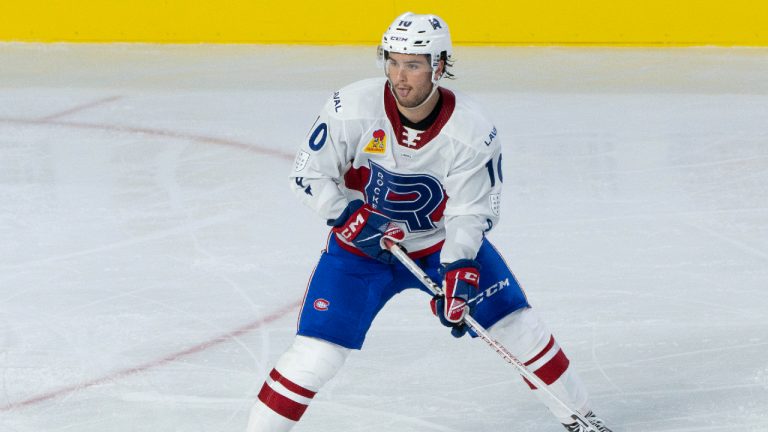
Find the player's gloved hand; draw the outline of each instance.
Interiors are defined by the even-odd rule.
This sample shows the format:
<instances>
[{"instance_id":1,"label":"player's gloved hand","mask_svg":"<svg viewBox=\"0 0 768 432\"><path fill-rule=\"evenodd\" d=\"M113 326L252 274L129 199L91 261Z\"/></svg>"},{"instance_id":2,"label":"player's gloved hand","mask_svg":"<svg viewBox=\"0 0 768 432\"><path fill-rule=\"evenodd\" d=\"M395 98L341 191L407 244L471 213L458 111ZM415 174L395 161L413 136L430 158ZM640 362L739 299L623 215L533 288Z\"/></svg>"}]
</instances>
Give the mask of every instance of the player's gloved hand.
<instances>
[{"instance_id":1,"label":"player's gloved hand","mask_svg":"<svg viewBox=\"0 0 768 432\"><path fill-rule=\"evenodd\" d=\"M469 299L473 298L478 289L480 265L475 260L461 259L445 265L439 270L444 279L443 286L444 295L434 296L430 303L433 312L444 326L451 327L451 334L458 338L463 336L468 329L464 319L467 314L471 315L474 310L475 303L469 303Z\"/></svg>"},{"instance_id":2,"label":"player's gloved hand","mask_svg":"<svg viewBox=\"0 0 768 432\"><path fill-rule=\"evenodd\" d=\"M382 245L385 238L398 243L404 239L404 231L388 218L368 204L364 204L362 200L355 200L350 202L339 217L328 221L328 225L334 227L333 230L368 256L386 264L392 264L398 260Z\"/></svg>"}]
</instances>

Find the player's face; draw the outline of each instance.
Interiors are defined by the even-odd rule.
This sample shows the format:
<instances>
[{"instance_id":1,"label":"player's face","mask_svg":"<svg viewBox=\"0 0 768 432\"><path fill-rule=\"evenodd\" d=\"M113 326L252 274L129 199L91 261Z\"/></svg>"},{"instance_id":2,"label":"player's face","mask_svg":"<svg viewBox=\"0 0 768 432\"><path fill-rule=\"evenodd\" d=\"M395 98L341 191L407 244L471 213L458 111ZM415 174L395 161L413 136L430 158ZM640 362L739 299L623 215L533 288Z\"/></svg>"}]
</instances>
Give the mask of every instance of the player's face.
<instances>
[{"instance_id":1,"label":"player's face","mask_svg":"<svg viewBox=\"0 0 768 432\"><path fill-rule=\"evenodd\" d=\"M432 89L432 83L431 79L432 69L429 63L426 55L405 54L397 53L390 53L386 62L386 73L397 101L401 106L410 108L416 107L425 101Z\"/></svg>"}]
</instances>

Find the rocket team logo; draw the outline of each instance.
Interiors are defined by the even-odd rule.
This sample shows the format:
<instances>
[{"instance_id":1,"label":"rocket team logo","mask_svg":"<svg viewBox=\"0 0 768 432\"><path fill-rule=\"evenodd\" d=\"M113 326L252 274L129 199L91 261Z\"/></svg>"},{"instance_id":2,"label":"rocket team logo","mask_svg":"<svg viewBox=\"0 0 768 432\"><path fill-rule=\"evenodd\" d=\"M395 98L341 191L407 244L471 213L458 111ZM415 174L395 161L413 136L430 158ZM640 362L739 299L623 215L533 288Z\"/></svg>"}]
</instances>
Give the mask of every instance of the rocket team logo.
<instances>
[{"instance_id":1,"label":"rocket team logo","mask_svg":"<svg viewBox=\"0 0 768 432\"><path fill-rule=\"evenodd\" d=\"M446 197L441 184L436 178L425 174L401 174L389 171L369 159L370 175L364 190L368 204L391 219L405 224L410 233L431 230L436 228L434 222L442 217L441 208Z\"/></svg>"},{"instance_id":2,"label":"rocket team logo","mask_svg":"<svg viewBox=\"0 0 768 432\"><path fill-rule=\"evenodd\" d=\"M371 140L364 149L363 151L367 153L378 154L384 154L386 150L386 133L382 129L378 129L373 132L373 136Z\"/></svg>"}]
</instances>

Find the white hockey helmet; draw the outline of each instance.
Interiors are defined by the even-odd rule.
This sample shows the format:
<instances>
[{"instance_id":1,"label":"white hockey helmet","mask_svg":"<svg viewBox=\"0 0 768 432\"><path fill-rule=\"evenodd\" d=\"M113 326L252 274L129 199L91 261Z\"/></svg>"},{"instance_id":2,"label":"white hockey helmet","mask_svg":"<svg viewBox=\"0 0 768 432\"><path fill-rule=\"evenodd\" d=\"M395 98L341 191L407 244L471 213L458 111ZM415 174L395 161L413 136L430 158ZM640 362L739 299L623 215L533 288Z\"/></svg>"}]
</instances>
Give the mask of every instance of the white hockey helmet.
<instances>
[{"instance_id":1,"label":"white hockey helmet","mask_svg":"<svg viewBox=\"0 0 768 432\"><path fill-rule=\"evenodd\" d=\"M446 61L450 59L452 54L452 45L448 26L442 18L431 14L417 14L406 12L395 19L383 35L381 44L378 51L379 64L383 68L387 53L392 52L406 54L425 54L430 56L433 75L444 52Z\"/></svg>"}]
</instances>

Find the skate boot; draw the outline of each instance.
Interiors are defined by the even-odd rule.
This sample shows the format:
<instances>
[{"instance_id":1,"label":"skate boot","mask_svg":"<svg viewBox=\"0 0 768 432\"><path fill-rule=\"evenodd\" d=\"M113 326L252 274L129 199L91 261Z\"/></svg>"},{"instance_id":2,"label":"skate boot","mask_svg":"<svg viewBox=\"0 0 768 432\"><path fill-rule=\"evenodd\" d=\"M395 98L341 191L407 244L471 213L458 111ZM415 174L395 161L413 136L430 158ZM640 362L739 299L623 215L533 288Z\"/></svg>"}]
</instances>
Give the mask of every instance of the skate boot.
<instances>
[{"instance_id":1,"label":"skate boot","mask_svg":"<svg viewBox=\"0 0 768 432\"><path fill-rule=\"evenodd\" d=\"M612 430L605 426L604 421L600 418L595 415L591 410L584 416L594 428L594 429L600 432L612 432ZM564 426L568 432L586 432L588 429L579 422L575 422L568 424L564 424Z\"/></svg>"}]
</instances>

